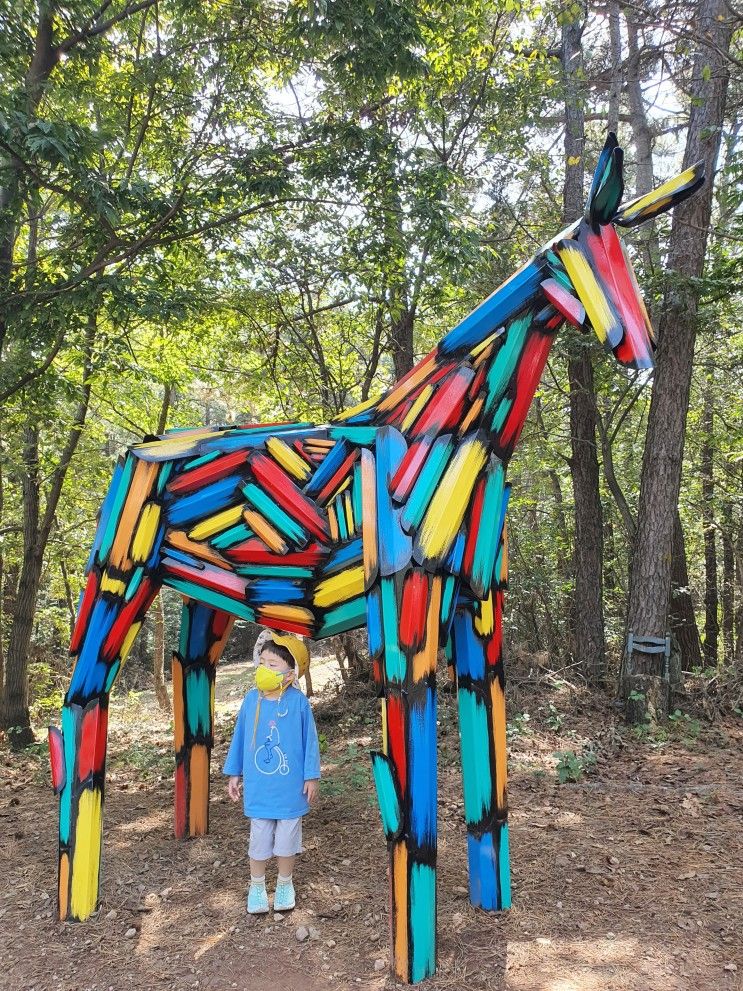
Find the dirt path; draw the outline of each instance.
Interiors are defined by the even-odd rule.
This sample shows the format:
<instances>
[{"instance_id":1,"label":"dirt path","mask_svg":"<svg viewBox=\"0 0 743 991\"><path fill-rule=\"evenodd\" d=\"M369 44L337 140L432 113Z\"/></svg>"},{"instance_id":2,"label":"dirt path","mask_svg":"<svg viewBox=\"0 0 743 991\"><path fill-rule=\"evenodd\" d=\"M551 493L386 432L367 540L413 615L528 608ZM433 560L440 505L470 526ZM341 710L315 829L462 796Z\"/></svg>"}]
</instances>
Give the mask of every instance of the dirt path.
<instances>
[{"instance_id":1,"label":"dirt path","mask_svg":"<svg viewBox=\"0 0 743 991\"><path fill-rule=\"evenodd\" d=\"M640 741L618 724L612 710L564 683L515 681L510 693L510 783L514 908L506 916L491 916L468 907L454 699L440 694L441 769L439 867L439 971L429 988L459 991L657 991L742 988L743 848L743 735L740 724L710 728L689 719ZM244 912L247 831L238 810L228 802L218 771L247 676L242 664L225 667L217 681L218 721L209 838L179 844L171 837L172 759L169 727L147 693L113 701L101 909L86 925L59 925L53 918L56 878L56 812L42 749L19 760L0 750L0 860L4 874L0 895L1 987L21 991L114 991L129 987L313 991L330 987L379 989L396 986L379 967L387 964L387 906L384 844L371 790L367 748L378 743L375 702L336 696L332 665L315 679L327 689L315 706L325 750L322 802L306 821L306 854L297 870L299 907L283 919L249 919ZM555 773L557 751L596 754L596 764L579 783L558 785ZM311 928L313 938L297 942L298 926Z\"/></svg>"}]
</instances>

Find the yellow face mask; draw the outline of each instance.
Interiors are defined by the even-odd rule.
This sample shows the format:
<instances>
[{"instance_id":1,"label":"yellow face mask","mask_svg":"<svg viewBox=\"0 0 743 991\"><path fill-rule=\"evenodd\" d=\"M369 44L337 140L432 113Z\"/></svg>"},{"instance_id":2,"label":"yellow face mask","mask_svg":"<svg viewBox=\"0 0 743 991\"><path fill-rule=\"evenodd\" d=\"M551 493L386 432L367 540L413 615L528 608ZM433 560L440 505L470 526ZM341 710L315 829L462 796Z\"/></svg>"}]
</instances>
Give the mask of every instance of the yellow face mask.
<instances>
[{"instance_id":1,"label":"yellow face mask","mask_svg":"<svg viewBox=\"0 0 743 991\"><path fill-rule=\"evenodd\" d=\"M259 665L256 671L255 680L256 687L263 692L271 692L282 688L286 675L279 673L268 668L263 665Z\"/></svg>"}]
</instances>

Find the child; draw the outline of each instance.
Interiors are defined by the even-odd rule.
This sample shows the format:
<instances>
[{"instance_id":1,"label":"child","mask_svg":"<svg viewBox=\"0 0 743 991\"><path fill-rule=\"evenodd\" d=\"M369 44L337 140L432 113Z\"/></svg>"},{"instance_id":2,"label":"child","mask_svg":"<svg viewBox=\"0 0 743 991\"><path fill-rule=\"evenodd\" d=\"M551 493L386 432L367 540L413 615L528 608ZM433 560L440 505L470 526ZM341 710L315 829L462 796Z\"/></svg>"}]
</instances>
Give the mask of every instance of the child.
<instances>
[{"instance_id":1,"label":"child","mask_svg":"<svg viewBox=\"0 0 743 991\"><path fill-rule=\"evenodd\" d=\"M265 881L266 862L273 856L277 857L278 875L273 911L287 911L296 907L292 873L296 854L302 851L302 819L316 798L320 776L319 743L310 704L296 684L309 665L309 653L304 643L295 636L271 634L259 649L254 689L246 695L241 707L223 771L229 776L228 793L233 802L239 801L241 778L244 792L244 814L251 819L249 852L251 877L247 900L247 913L262 914L270 911Z\"/></svg>"}]
</instances>

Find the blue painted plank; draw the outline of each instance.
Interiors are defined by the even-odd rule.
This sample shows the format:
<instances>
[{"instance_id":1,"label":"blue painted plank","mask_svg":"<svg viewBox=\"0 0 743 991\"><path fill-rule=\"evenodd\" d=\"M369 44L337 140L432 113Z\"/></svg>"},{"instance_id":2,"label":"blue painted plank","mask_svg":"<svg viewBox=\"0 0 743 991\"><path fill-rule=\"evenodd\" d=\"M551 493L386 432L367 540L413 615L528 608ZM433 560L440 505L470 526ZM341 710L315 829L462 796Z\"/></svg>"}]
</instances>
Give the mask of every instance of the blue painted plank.
<instances>
[{"instance_id":1,"label":"blue painted plank","mask_svg":"<svg viewBox=\"0 0 743 991\"><path fill-rule=\"evenodd\" d=\"M362 595L347 601L327 611L324 616L323 622L316 636L319 639L364 626L367 616L367 605L366 596Z\"/></svg>"},{"instance_id":2,"label":"blue painted plank","mask_svg":"<svg viewBox=\"0 0 743 991\"><path fill-rule=\"evenodd\" d=\"M379 587L375 587L370 589L367 595L367 628L369 652L372 659L380 655L383 645L381 603L381 595Z\"/></svg>"},{"instance_id":3,"label":"blue painted plank","mask_svg":"<svg viewBox=\"0 0 743 991\"><path fill-rule=\"evenodd\" d=\"M304 493L310 498L315 499L341 466L343 462L352 449L352 445L347 440L339 440L331 449L304 487Z\"/></svg>"},{"instance_id":4,"label":"blue painted plank","mask_svg":"<svg viewBox=\"0 0 743 991\"><path fill-rule=\"evenodd\" d=\"M286 513L270 495L254 483L249 483L243 487L243 493L251 504L269 520L271 524L288 537L291 541L300 546L304 546L307 542L307 531L294 519Z\"/></svg>"},{"instance_id":5,"label":"blue painted plank","mask_svg":"<svg viewBox=\"0 0 743 991\"><path fill-rule=\"evenodd\" d=\"M376 480L377 500L378 554L380 575L384 577L398 573L410 562L412 551L412 540L409 534L405 533L401 525L402 509L392 505L390 482L407 450L406 442L398 430L390 427L384 427L379 430L376 449Z\"/></svg>"},{"instance_id":6,"label":"blue painted plank","mask_svg":"<svg viewBox=\"0 0 743 991\"><path fill-rule=\"evenodd\" d=\"M452 435L446 434L437 438L428 455L406 503L402 508L401 520L402 526L406 532L411 533L418 527L447 465L453 449Z\"/></svg>"},{"instance_id":7,"label":"blue painted plank","mask_svg":"<svg viewBox=\"0 0 743 991\"><path fill-rule=\"evenodd\" d=\"M126 458L112 497L106 523L96 555L99 562L104 564L107 559L113 543L124 502L128 493L135 464L135 457L129 453ZM112 490L115 484L112 480Z\"/></svg>"},{"instance_id":8,"label":"blue painted plank","mask_svg":"<svg viewBox=\"0 0 743 991\"><path fill-rule=\"evenodd\" d=\"M420 848L435 848L437 831L437 767L436 724L437 710L435 690L427 688L422 701L414 701L409 710L409 783L412 837Z\"/></svg>"},{"instance_id":9,"label":"blue painted plank","mask_svg":"<svg viewBox=\"0 0 743 991\"><path fill-rule=\"evenodd\" d=\"M383 829L388 842L396 838L399 833L402 823L402 814L399 795L395 780L394 772L388 757L378 751L371 754L373 776L376 788L378 802Z\"/></svg>"},{"instance_id":10,"label":"blue painted plank","mask_svg":"<svg viewBox=\"0 0 743 991\"><path fill-rule=\"evenodd\" d=\"M166 512L168 525L180 527L214 515L232 505L238 504L243 498L240 490L241 478L238 474L217 481L196 492L176 499L168 505Z\"/></svg>"},{"instance_id":11,"label":"blue painted plank","mask_svg":"<svg viewBox=\"0 0 743 991\"><path fill-rule=\"evenodd\" d=\"M410 936L411 950L410 973L412 982L417 983L434 974L435 968L436 898L434 867L414 862L410 868Z\"/></svg>"},{"instance_id":12,"label":"blue painted plank","mask_svg":"<svg viewBox=\"0 0 743 991\"><path fill-rule=\"evenodd\" d=\"M476 680L484 678L486 669L485 644L477 635L474 629L474 617L472 611L467 608L456 612L452 626L451 634L456 668L458 676L469 676Z\"/></svg>"},{"instance_id":13,"label":"blue painted plank","mask_svg":"<svg viewBox=\"0 0 743 991\"><path fill-rule=\"evenodd\" d=\"M439 346L440 355L449 355L461 350L470 350L500 326L513 318L530 300L539 290L539 286L543 276L542 268L533 261L528 263L490 296L444 337Z\"/></svg>"},{"instance_id":14,"label":"blue painted plank","mask_svg":"<svg viewBox=\"0 0 743 991\"><path fill-rule=\"evenodd\" d=\"M356 563L361 563L363 556L363 546L361 537L354 539L338 548L330 557L322 570L322 576L331 575L346 568Z\"/></svg>"},{"instance_id":15,"label":"blue painted plank","mask_svg":"<svg viewBox=\"0 0 743 991\"><path fill-rule=\"evenodd\" d=\"M256 606L273 603L284 604L302 602L306 597L304 589L291 579L283 578L259 578L249 584L247 591L247 597L250 604Z\"/></svg>"}]
</instances>

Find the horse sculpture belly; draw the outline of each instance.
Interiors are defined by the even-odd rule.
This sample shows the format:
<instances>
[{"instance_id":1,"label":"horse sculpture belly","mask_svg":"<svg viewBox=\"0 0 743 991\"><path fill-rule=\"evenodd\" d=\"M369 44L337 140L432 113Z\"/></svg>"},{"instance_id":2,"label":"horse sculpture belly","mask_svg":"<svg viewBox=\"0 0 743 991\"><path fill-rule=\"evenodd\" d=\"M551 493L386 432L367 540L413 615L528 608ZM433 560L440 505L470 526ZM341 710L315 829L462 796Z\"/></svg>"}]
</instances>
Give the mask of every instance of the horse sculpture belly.
<instances>
[{"instance_id":1,"label":"horse sculpture belly","mask_svg":"<svg viewBox=\"0 0 743 991\"><path fill-rule=\"evenodd\" d=\"M215 668L235 617L320 639L366 624L373 670L382 703L382 749L371 758L390 862L392 967L401 979L416 982L434 973L436 954L436 664L439 645L445 645L457 687L471 902L488 910L511 905L506 780L506 730L502 644L502 597L507 578L506 471L558 327L565 321L592 328L621 362L639 368L651 365L650 324L612 223L631 225L681 201L702 181L696 167L621 210L621 151L610 135L595 175L586 217L548 246L448 334L426 358L383 396L322 425L288 424L175 431L135 446L120 461L103 505L70 650L77 659L62 714L62 730L50 729L53 781L60 798L59 917L85 919L97 908L109 693L155 595L164 584L184 595L180 641L172 666L176 763L175 832L179 837L207 832Z\"/></svg>"}]
</instances>

